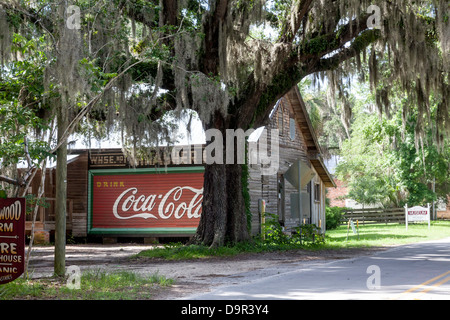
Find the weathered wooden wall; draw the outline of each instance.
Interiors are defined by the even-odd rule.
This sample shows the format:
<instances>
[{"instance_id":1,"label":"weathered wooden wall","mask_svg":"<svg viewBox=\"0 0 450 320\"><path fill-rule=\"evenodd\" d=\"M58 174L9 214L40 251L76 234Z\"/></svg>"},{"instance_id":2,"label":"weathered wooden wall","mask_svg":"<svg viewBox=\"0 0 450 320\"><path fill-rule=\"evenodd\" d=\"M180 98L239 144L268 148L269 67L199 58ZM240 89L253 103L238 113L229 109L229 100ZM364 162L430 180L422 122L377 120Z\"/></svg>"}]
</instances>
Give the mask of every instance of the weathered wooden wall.
<instances>
[{"instance_id":1,"label":"weathered wooden wall","mask_svg":"<svg viewBox=\"0 0 450 320\"><path fill-rule=\"evenodd\" d=\"M76 237L82 237L86 236L87 216L87 194L88 160L88 152L84 152L72 160L68 162L67 187L67 221L66 226L68 233ZM55 168L49 168L46 170L45 185L45 196L48 208L40 210L43 213L38 215L37 228L52 232L55 228L55 200L56 172ZM41 170L35 176L30 187L29 193L37 194L41 179ZM27 229L31 229L31 224L27 223ZM26 220L32 220L30 215Z\"/></svg>"},{"instance_id":2,"label":"weathered wooden wall","mask_svg":"<svg viewBox=\"0 0 450 320\"><path fill-rule=\"evenodd\" d=\"M284 224L287 229L299 225L299 219L291 217L291 211L290 194L298 192L296 188L286 181L284 183L284 192L285 196L284 201L284 217L281 208L283 206L278 196L278 186L280 175L284 174L292 164L300 158L304 162L309 163L307 156L307 152L305 140L301 132L298 121L295 122L295 138L291 140L290 133L290 120L295 118L292 105L288 99L282 98L266 129L270 132L271 129L278 129L279 133L279 163L278 174L274 175L260 175L259 166L255 165L251 166L249 182L249 186L251 199L252 225L252 233L257 234L260 230L261 217L258 210L258 199L264 199L266 203L266 212L277 214L280 221ZM267 138L268 149L271 145L272 137ZM306 187L301 190L306 192Z\"/></svg>"},{"instance_id":3,"label":"weathered wooden wall","mask_svg":"<svg viewBox=\"0 0 450 320\"><path fill-rule=\"evenodd\" d=\"M307 193L311 211L302 213L306 223L312 223L321 228L325 233L325 211L326 187L334 184L318 155L320 151L314 134L309 123L308 115L297 92L293 89L279 101L266 129L269 133L272 129L278 129L279 149L279 165L277 175L261 175L258 165L250 165L250 172L249 185L251 200L252 224L252 233L257 234L261 229L261 216L258 205L259 198L265 200L266 206L266 212L278 215L278 219L288 230L299 225L299 217L291 215L291 199L290 194L298 193L297 189L284 179L285 172L299 159L310 167L316 174L309 185L305 186L301 191ZM295 126L295 137L291 138L291 120ZM279 195L279 183L284 184L284 194ZM273 138L269 135L267 142L269 150ZM315 198L315 185L318 185L317 190L320 194Z\"/></svg>"},{"instance_id":4,"label":"weathered wooden wall","mask_svg":"<svg viewBox=\"0 0 450 320\"><path fill-rule=\"evenodd\" d=\"M84 152L78 156L76 160L68 164L67 191L67 199L73 201L73 207L71 223L72 227L72 235L76 237L83 237L87 235L87 221L88 199L87 195L88 189L88 152Z\"/></svg>"}]
</instances>

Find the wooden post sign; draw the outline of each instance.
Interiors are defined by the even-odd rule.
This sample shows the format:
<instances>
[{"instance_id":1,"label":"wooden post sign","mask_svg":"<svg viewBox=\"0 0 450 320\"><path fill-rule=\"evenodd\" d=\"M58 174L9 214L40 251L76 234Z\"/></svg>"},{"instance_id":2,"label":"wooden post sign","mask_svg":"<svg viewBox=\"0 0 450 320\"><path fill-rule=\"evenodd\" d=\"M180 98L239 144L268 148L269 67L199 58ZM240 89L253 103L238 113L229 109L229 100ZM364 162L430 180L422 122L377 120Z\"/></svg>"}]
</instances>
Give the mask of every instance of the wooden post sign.
<instances>
[{"instance_id":1,"label":"wooden post sign","mask_svg":"<svg viewBox=\"0 0 450 320\"><path fill-rule=\"evenodd\" d=\"M428 223L428 227L430 230L430 204L426 207L415 206L415 207L408 208L407 203L405 206L405 218L406 230L408 230L408 222L427 221Z\"/></svg>"},{"instance_id":2,"label":"wooden post sign","mask_svg":"<svg viewBox=\"0 0 450 320\"><path fill-rule=\"evenodd\" d=\"M7 199L0 199L0 285L10 282L21 276L24 271L25 236L25 225L26 205L25 198L11 198Z\"/></svg>"}]
</instances>

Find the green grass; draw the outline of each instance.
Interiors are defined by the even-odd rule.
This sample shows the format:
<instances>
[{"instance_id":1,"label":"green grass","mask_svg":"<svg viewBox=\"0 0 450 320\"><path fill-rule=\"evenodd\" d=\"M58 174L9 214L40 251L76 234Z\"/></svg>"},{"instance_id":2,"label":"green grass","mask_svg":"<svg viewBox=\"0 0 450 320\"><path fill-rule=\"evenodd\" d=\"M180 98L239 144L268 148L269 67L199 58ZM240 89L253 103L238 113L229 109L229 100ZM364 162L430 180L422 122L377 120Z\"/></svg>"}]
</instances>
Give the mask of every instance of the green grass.
<instances>
[{"instance_id":1,"label":"green grass","mask_svg":"<svg viewBox=\"0 0 450 320\"><path fill-rule=\"evenodd\" d=\"M191 245L187 246L180 243L174 243L160 247L142 251L134 256L133 258L159 258L167 260L187 260L208 258L215 257L223 257L232 256L246 252L256 252L258 251L256 246L250 243L245 243L234 246L226 246L210 249L209 247L200 245Z\"/></svg>"},{"instance_id":2,"label":"green grass","mask_svg":"<svg viewBox=\"0 0 450 320\"><path fill-rule=\"evenodd\" d=\"M154 259L177 260L184 260L203 259L217 257L230 257L247 253L256 253L293 250L313 248L320 247L320 245L314 245L310 243L301 245L295 242L293 243L271 243L263 242L259 240L255 240L255 241L237 244L233 246L224 246L216 248L209 248L208 246L198 245L185 245L177 243L142 251L131 258L147 258Z\"/></svg>"},{"instance_id":3,"label":"green grass","mask_svg":"<svg viewBox=\"0 0 450 320\"><path fill-rule=\"evenodd\" d=\"M226 257L233 256L245 253L253 253L294 250L303 249L310 250L337 249L386 246L398 245L422 241L440 239L450 236L450 221L432 221L430 231L427 224L410 224L407 232L404 224L385 224L363 225L359 225L359 237L353 233L350 227L349 235L347 241L347 226L343 225L334 230L327 231L325 243L320 243L312 244L311 242L301 245L297 242L287 243L269 243L256 240L252 242L239 244L235 246L227 246L211 249L205 246L197 245L185 246L181 244L173 244L161 247L143 251L133 257L138 258L147 258L173 260L203 259L214 257Z\"/></svg>"},{"instance_id":4,"label":"green grass","mask_svg":"<svg viewBox=\"0 0 450 320\"><path fill-rule=\"evenodd\" d=\"M25 299L48 299L71 300L122 300L151 299L151 294L161 287L170 286L173 282L173 280L157 274L146 276L127 271L107 272L100 270L90 270L82 274L80 284L80 289L70 289L67 285L67 280L63 278L50 278L30 280L18 279L13 282L0 286L0 300Z\"/></svg>"},{"instance_id":5,"label":"green grass","mask_svg":"<svg viewBox=\"0 0 450 320\"><path fill-rule=\"evenodd\" d=\"M334 230L327 231L327 240L325 246L329 248L341 248L364 247L389 246L405 244L423 241L441 239L446 237L450 237L450 221L431 221L431 227L429 231L427 223L408 224L408 232L404 224L387 224L359 225L359 240L357 234L353 234L351 227L347 238L347 225L341 226Z\"/></svg>"}]
</instances>

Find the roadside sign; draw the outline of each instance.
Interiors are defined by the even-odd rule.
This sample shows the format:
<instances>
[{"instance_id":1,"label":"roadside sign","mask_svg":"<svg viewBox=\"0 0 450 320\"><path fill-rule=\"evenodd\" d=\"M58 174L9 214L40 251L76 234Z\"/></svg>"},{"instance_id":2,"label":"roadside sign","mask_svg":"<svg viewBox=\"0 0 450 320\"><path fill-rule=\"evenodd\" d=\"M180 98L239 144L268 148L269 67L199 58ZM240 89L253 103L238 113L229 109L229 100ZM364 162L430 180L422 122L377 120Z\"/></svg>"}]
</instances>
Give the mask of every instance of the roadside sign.
<instances>
[{"instance_id":1,"label":"roadside sign","mask_svg":"<svg viewBox=\"0 0 450 320\"><path fill-rule=\"evenodd\" d=\"M347 239L345 240L348 240L348 236L350 227L351 226L353 234L357 234L358 236L358 241L359 239L359 222L357 219L356 223L357 221L357 228L355 228L355 225L352 219L351 218L348 220L347 233Z\"/></svg>"},{"instance_id":2,"label":"roadside sign","mask_svg":"<svg viewBox=\"0 0 450 320\"><path fill-rule=\"evenodd\" d=\"M407 203L405 206L405 218L406 230L408 230L408 222L427 221L428 223L428 228L430 228L430 204L427 205L427 207L416 206L414 207L408 208Z\"/></svg>"},{"instance_id":3,"label":"roadside sign","mask_svg":"<svg viewBox=\"0 0 450 320\"><path fill-rule=\"evenodd\" d=\"M353 220L350 220L351 227L354 235L355 234L357 233L355 227Z\"/></svg>"},{"instance_id":4,"label":"roadside sign","mask_svg":"<svg viewBox=\"0 0 450 320\"><path fill-rule=\"evenodd\" d=\"M12 281L21 276L24 271L25 239L25 225L26 205L25 198L15 198L1 199L0 197L0 284L4 284Z\"/></svg>"}]
</instances>

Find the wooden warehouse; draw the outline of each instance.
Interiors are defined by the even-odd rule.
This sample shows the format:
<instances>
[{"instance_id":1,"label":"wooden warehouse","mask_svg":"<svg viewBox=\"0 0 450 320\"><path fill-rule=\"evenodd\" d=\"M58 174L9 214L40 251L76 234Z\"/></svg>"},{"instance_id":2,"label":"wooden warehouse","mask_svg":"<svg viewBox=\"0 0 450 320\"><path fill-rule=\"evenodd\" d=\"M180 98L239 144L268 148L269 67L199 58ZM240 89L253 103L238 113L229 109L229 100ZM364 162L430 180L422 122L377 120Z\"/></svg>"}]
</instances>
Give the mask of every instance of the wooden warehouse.
<instances>
[{"instance_id":1,"label":"wooden warehouse","mask_svg":"<svg viewBox=\"0 0 450 320\"><path fill-rule=\"evenodd\" d=\"M189 146L190 158L181 153L186 150L186 146L154 149L148 157L138 157L132 161L119 149L72 150L70 154L72 158L68 161L67 194L67 230L70 237L129 237L136 236L147 238L190 236L195 232L201 212L201 203L203 187L203 165L205 157L205 149L203 145ZM277 129L277 138L269 134L265 142L270 150L276 139L279 146L279 155L276 172L266 175L259 164L250 164L249 169L249 189L251 201L252 223L252 234L259 233L261 226L260 199L266 202L266 212L277 214L280 222L288 229L302 223L314 223L325 232L325 188L335 186L332 178L323 163L319 146L307 114L305 105L296 86L277 102L266 129ZM54 222L55 168L46 170L45 194L49 207L40 209L36 226L36 235L46 237L54 232ZM29 192L37 194L40 178L37 174ZM298 196L298 184L301 189L301 197ZM30 221L26 229L30 231ZM260 143L260 148L265 146Z\"/></svg>"},{"instance_id":2,"label":"wooden warehouse","mask_svg":"<svg viewBox=\"0 0 450 320\"><path fill-rule=\"evenodd\" d=\"M333 179L323 162L319 145L308 115L305 104L296 85L295 87L279 100L272 113L267 129L277 129L279 133L279 167L276 175L259 175L257 170L250 170L249 188L251 195L251 212L259 212L258 199L264 199L266 206L266 212L277 214L280 222L287 230L300 224L316 224L324 234L326 225L325 210L326 187L335 187ZM292 183L292 174L300 163L301 173L301 218L299 214L298 190ZM253 224L252 229L254 233L260 231L260 222L253 213ZM268 138L268 143L272 142Z\"/></svg>"}]
</instances>

